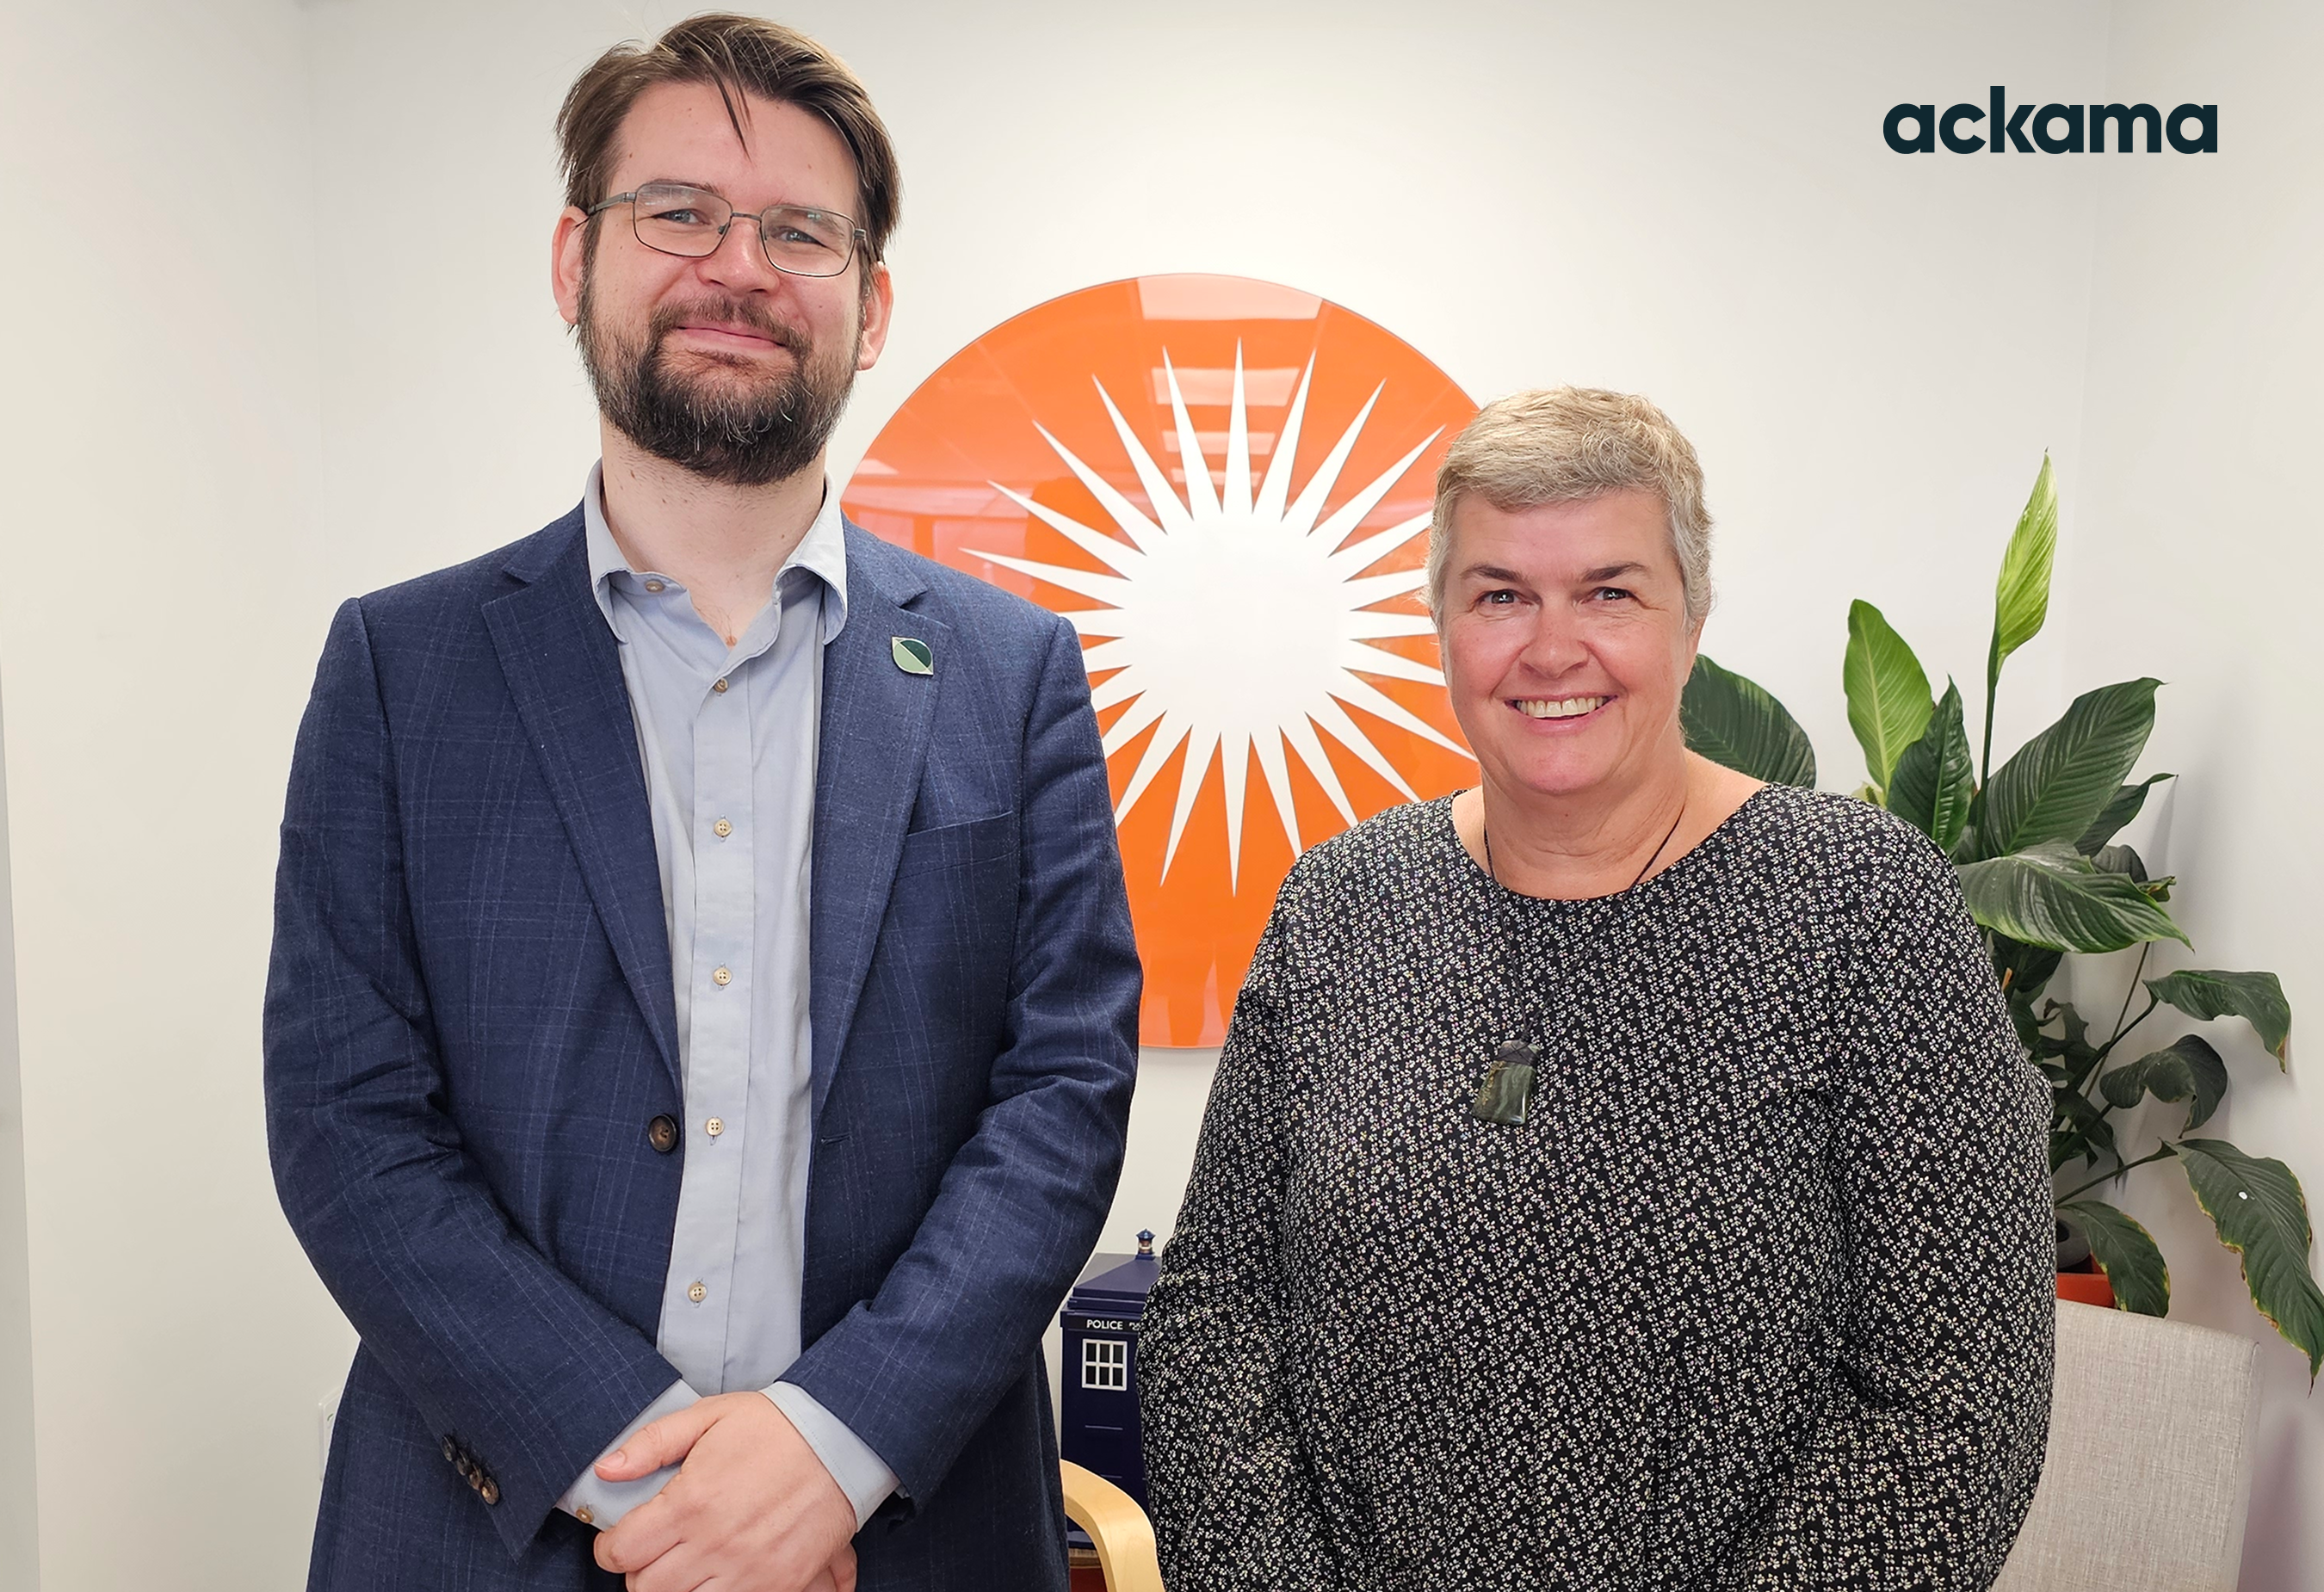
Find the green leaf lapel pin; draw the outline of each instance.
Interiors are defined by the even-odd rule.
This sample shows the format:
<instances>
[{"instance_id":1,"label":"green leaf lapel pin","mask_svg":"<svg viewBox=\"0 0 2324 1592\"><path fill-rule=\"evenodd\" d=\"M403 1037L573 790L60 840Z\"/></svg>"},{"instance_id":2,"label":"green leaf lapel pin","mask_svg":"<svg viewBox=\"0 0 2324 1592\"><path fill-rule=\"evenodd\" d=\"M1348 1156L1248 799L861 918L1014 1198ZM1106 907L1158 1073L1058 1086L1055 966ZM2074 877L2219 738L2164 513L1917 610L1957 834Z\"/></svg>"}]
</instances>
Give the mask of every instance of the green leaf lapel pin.
<instances>
[{"instance_id":1,"label":"green leaf lapel pin","mask_svg":"<svg viewBox=\"0 0 2324 1592\"><path fill-rule=\"evenodd\" d=\"M891 637L891 656L897 667L905 673L918 676L934 676L933 651L927 643L918 639L900 636Z\"/></svg>"}]
</instances>

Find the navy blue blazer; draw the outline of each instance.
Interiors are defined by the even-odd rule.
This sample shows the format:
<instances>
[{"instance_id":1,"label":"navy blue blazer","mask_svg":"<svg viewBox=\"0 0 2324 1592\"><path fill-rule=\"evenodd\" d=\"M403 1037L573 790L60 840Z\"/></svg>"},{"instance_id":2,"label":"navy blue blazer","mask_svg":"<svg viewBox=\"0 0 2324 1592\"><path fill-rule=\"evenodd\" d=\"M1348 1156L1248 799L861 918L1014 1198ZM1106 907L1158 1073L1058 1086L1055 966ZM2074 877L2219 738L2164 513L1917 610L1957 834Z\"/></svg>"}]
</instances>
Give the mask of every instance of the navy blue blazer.
<instances>
[{"instance_id":1,"label":"navy blue blazer","mask_svg":"<svg viewBox=\"0 0 2324 1592\"><path fill-rule=\"evenodd\" d=\"M685 1151L656 1149L649 1123L682 1115L670 961L647 795L614 638L592 596L579 510L512 548L343 605L332 626L297 744L284 817L265 1022L266 1117L278 1192L297 1237L362 1338L334 1431L309 1577L316 1592L601 1587L586 1529L552 1503L677 1373L654 1348ZM807 1199L801 1357L788 1374L882 1456L902 1489L857 1539L862 1587L1064 1587L1063 1523L1039 1333L1094 1243L1118 1178L1133 1076L1139 981L1102 753L1077 639L1065 622L1011 595L891 548L848 526L848 622L826 649L810 896L813 1156ZM895 635L929 643L934 676L905 674L890 657Z\"/></svg>"}]
</instances>

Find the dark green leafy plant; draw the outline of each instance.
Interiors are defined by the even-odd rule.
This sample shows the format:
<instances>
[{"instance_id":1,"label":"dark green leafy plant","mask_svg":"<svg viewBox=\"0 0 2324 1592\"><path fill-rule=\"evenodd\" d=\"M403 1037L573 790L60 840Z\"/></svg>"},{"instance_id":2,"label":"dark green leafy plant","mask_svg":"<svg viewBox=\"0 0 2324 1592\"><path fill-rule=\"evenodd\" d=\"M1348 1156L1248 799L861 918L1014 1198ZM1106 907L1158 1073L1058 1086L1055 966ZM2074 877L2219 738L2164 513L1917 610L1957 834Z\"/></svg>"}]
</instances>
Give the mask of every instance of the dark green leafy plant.
<instances>
[{"instance_id":1,"label":"dark green leafy plant","mask_svg":"<svg viewBox=\"0 0 2324 1592\"><path fill-rule=\"evenodd\" d=\"M2005 661L2040 631L2047 616L2058 508L2047 458L2003 557L1987 658L1983 731L1975 759L1960 690L1950 677L1940 698L1910 647L1869 603L1852 603L1842 673L1850 724L1865 753L1868 781L1857 794L1914 824L1950 856L1973 916L1985 932L2012 1022L2052 1091L2050 1155L2061 1219L2086 1240L2123 1309L2163 1316L2170 1305L2169 1270L2149 1232L2096 1192L2137 1167L2175 1160L2223 1244L2237 1253L2255 1305L2310 1360L2311 1386L2324 1363L2324 1297L2310 1269L2311 1229L2301 1183L2282 1161L2248 1155L2223 1138L2193 1136L2216 1112L2229 1086L2228 1066L2209 1039L2194 1034L2135 1056L2123 1046L2151 1014L2165 1005L2200 1021L2238 1017L2285 1066L2292 1013L2275 974L2194 969L2145 980L2147 952L2161 940L2191 943L2169 912L2175 879L2151 877L2137 852L2115 841L2166 773L2130 779L2153 724L2157 680L2141 677L2080 695L2060 720L1992 768L1994 703ZM1704 756L1771 782L1813 786L1815 759L1803 729L1764 687L1702 657L1685 689L1681 713L1689 745ZM2072 1004L2045 993L2067 955L2113 952L2141 947L2129 993L2101 1039ZM2135 1157L2118 1134L2119 1116L2146 1099L2189 1107L2183 1126Z\"/></svg>"}]
</instances>

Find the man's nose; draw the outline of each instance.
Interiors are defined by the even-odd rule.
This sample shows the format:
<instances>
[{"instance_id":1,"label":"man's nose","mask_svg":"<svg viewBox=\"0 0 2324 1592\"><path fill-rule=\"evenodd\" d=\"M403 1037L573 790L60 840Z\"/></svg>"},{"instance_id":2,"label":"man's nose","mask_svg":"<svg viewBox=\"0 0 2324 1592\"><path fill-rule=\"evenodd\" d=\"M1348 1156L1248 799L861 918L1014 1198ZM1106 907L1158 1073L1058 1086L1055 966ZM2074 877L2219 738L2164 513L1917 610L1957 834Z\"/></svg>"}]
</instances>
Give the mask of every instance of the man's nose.
<instances>
[{"instance_id":1,"label":"man's nose","mask_svg":"<svg viewBox=\"0 0 2324 1592\"><path fill-rule=\"evenodd\" d=\"M701 260L700 269L713 280L730 285L769 286L779 275L767 256L756 216L738 212L732 216L722 231L717 247Z\"/></svg>"}]
</instances>

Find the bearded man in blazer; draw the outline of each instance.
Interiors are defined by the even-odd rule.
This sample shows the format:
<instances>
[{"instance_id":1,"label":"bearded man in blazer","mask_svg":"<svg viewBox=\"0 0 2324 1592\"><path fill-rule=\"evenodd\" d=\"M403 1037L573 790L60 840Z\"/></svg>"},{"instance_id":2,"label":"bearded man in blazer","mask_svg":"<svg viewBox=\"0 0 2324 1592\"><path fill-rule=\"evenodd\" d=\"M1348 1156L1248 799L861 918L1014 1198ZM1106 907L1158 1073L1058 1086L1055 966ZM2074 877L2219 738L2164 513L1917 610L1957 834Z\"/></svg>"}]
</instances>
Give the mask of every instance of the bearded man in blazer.
<instances>
[{"instance_id":1,"label":"bearded man in blazer","mask_svg":"<svg viewBox=\"0 0 2324 1592\"><path fill-rule=\"evenodd\" d=\"M853 381L885 339L898 181L889 139L859 82L815 41L764 21L712 14L605 55L577 80L558 118L569 203L556 226L551 274L601 402L603 456L579 508L512 547L344 605L333 624L296 749L282 836L266 1022L267 1121L279 1193L297 1235L363 1339L338 1411L310 1568L316 1592L401 1589L1063 1588L1063 1521L1040 1332L1098 1235L1124 1148L1139 984L1098 733L1075 635L1055 615L881 543L843 520L825 473L825 443Z\"/></svg>"}]
</instances>

